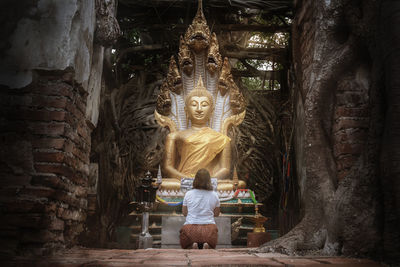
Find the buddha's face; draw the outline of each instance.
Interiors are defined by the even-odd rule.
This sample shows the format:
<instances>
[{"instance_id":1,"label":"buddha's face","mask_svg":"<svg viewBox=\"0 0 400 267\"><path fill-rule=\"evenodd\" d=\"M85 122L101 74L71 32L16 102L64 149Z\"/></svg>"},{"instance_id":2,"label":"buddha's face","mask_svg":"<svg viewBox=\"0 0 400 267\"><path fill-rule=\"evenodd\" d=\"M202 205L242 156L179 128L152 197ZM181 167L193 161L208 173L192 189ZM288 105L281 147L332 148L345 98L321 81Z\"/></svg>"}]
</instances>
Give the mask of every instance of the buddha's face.
<instances>
[{"instance_id":1,"label":"buddha's face","mask_svg":"<svg viewBox=\"0 0 400 267\"><path fill-rule=\"evenodd\" d=\"M188 114L189 119L194 123L199 124L203 124L207 123L212 113L212 104L210 100L209 100L207 96L192 96L187 104L186 110Z\"/></svg>"}]
</instances>

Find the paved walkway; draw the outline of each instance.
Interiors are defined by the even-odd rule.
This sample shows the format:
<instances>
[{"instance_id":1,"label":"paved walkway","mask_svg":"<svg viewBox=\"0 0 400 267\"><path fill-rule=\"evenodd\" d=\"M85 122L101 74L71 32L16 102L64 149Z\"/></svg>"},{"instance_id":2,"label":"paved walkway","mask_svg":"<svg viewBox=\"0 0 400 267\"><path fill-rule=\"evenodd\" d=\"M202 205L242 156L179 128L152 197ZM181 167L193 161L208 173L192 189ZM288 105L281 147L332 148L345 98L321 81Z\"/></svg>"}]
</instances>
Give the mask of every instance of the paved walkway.
<instances>
[{"instance_id":1,"label":"paved walkway","mask_svg":"<svg viewBox=\"0 0 400 267\"><path fill-rule=\"evenodd\" d=\"M256 253L248 249L228 249L206 250L159 249L135 250L127 250L111 249L113 250L99 249L74 248L60 252L56 255L44 258L19 258L0 266L39 266L48 267L69 266L73 267L84 266L169 266L321 266L334 267L332 266L345 267L369 267L384 266L370 260L338 257L290 257L285 255L272 253Z\"/></svg>"}]
</instances>

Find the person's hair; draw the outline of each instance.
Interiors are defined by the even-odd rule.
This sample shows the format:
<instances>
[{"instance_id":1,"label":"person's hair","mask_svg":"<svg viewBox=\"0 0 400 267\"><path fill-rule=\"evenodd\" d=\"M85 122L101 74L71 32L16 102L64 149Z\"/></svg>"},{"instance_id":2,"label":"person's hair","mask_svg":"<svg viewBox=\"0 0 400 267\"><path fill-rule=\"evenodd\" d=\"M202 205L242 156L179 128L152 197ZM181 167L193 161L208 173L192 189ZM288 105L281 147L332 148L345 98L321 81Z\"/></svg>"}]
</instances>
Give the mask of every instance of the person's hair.
<instances>
[{"instance_id":1,"label":"person's hair","mask_svg":"<svg viewBox=\"0 0 400 267\"><path fill-rule=\"evenodd\" d=\"M205 168L201 169L196 173L195 178L193 182L193 187L194 189L198 189L209 190L209 191L213 190L211 182L210 174Z\"/></svg>"}]
</instances>

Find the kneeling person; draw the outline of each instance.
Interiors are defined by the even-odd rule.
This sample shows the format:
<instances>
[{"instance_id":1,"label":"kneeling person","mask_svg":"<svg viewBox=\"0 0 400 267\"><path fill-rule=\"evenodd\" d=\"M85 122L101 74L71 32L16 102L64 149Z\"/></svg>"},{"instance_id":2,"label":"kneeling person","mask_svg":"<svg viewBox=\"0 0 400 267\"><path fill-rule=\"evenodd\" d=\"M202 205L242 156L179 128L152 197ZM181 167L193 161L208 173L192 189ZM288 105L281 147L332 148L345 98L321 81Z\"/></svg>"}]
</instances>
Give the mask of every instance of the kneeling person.
<instances>
[{"instance_id":1,"label":"kneeling person","mask_svg":"<svg viewBox=\"0 0 400 267\"><path fill-rule=\"evenodd\" d=\"M212 189L210 174L206 169L201 169L196 173L193 185L193 189L187 192L183 201L182 212L185 217L186 215L186 221L180 232L180 241L181 247L185 249L190 248L197 248L202 245L205 249L210 248L215 248L217 243L218 235L218 230L214 218L215 217L219 216L220 210L220 202L217 194Z\"/></svg>"}]
</instances>

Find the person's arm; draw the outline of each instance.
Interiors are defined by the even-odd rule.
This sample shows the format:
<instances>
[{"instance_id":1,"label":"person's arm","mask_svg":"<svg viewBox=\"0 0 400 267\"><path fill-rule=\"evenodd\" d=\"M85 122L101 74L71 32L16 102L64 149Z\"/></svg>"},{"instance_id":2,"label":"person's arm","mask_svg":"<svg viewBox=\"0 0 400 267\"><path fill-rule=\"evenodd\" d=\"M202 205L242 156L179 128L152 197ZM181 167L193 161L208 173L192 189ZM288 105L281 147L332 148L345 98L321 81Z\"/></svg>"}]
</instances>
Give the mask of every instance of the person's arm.
<instances>
[{"instance_id":1,"label":"person's arm","mask_svg":"<svg viewBox=\"0 0 400 267\"><path fill-rule=\"evenodd\" d=\"M187 214L187 206L182 206L182 212L183 216L185 216L186 218Z\"/></svg>"},{"instance_id":2,"label":"person's arm","mask_svg":"<svg viewBox=\"0 0 400 267\"><path fill-rule=\"evenodd\" d=\"M190 196L190 191L188 191L187 193L186 191L182 204L182 213L184 217L185 215L185 218L188 214L188 199Z\"/></svg>"},{"instance_id":3,"label":"person's arm","mask_svg":"<svg viewBox=\"0 0 400 267\"><path fill-rule=\"evenodd\" d=\"M220 207L216 207L213 212L214 212L214 217L218 217L220 214Z\"/></svg>"},{"instance_id":4,"label":"person's arm","mask_svg":"<svg viewBox=\"0 0 400 267\"><path fill-rule=\"evenodd\" d=\"M214 215L214 217L218 217L220 214L220 201L217 193L216 192L212 192L214 193L215 201L215 207L213 211Z\"/></svg>"},{"instance_id":5,"label":"person's arm","mask_svg":"<svg viewBox=\"0 0 400 267\"><path fill-rule=\"evenodd\" d=\"M183 216L185 216L186 218L187 214L187 206L182 206L182 212Z\"/></svg>"}]
</instances>

